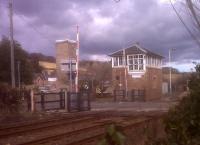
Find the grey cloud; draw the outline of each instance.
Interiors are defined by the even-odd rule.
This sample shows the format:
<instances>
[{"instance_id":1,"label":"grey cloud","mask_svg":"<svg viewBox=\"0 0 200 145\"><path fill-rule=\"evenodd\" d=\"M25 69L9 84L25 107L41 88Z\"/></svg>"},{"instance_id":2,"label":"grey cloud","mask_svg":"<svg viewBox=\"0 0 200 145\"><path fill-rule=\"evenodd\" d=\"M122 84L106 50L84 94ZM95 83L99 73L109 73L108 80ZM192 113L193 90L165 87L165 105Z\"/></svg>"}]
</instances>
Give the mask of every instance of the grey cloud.
<instances>
[{"instance_id":1,"label":"grey cloud","mask_svg":"<svg viewBox=\"0 0 200 145\"><path fill-rule=\"evenodd\" d=\"M199 60L199 49L196 45L180 22L178 20L170 5L162 4L155 0L122 0L118 3L116 3L112 0L14 0L14 9L16 14L15 17L22 15L27 21L16 19L18 20L17 24L24 23L24 25L16 25L19 27L15 27L16 39L20 41L24 47L31 52L35 51L42 52L49 55L55 55L55 39L64 39L68 37L75 40L75 25L80 24L80 43L81 49L80 49L82 56L87 56L84 54L107 54L127 46L137 41L144 47L160 54L167 58L169 48L178 48L174 53L174 60L178 61L186 58L189 59L194 58ZM99 25L95 25L93 15L97 15L101 18L105 18L112 19L110 23L104 26ZM1 22L0 25L3 29L6 29L7 22L2 26ZM6 3L4 0L3 11L6 11ZM39 33L34 31L32 27L36 28ZM4 30L6 32L0 32L0 35L8 32ZM48 37L48 40L43 37Z\"/></svg>"}]
</instances>

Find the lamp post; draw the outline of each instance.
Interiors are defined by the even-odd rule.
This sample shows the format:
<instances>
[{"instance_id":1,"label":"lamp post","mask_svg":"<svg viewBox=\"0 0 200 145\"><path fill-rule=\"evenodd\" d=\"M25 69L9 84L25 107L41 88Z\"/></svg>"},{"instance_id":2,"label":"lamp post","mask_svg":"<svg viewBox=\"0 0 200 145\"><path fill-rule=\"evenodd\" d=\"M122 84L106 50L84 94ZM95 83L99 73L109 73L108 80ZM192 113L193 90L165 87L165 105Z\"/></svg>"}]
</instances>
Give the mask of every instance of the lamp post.
<instances>
[{"instance_id":1,"label":"lamp post","mask_svg":"<svg viewBox=\"0 0 200 145\"><path fill-rule=\"evenodd\" d=\"M170 48L169 51L169 92L171 97L172 93L172 80L171 67L171 52L175 50L174 48Z\"/></svg>"}]
</instances>

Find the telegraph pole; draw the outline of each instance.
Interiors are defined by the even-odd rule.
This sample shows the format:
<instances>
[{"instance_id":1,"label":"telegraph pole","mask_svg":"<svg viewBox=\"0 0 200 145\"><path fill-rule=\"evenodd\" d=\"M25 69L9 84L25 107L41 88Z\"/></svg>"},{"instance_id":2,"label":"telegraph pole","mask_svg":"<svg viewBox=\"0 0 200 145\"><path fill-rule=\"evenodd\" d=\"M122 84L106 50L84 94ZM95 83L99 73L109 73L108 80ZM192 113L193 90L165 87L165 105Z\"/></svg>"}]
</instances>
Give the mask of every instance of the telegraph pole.
<instances>
[{"instance_id":1,"label":"telegraph pole","mask_svg":"<svg viewBox=\"0 0 200 145\"><path fill-rule=\"evenodd\" d=\"M10 43L11 51L10 55L11 59L11 82L12 88L15 88L15 72L14 57L14 48L13 33L13 7L12 0L9 0L9 11L10 25Z\"/></svg>"},{"instance_id":2,"label":"telegraph pole","mask_svg":"<svg viewBox=\"0 0 200 145\"><path fill-rule=\"evenodd\" d=\"M78 87L79 73L79 27L77 24L77 43L76 56L76 79L75 80L76 92L78 92Z\"/></svg>"},{"instance_id":3,"label":"telegraph pole","mask_svg":"<svg viewBox=\"0 0 200 145\"><path fill-rule=\"evenodd\" d=\"M171 49L169 49L169 89L170 97L172 94L172 90L171 77Z\"/></svg>"},{"instance_id":4,"label":"telegraph pole","mask_svg":"<svg viewBox=\"0 0 200 145\"><path fill-rule=\"evenodd\" d=\"M69 63L70 67L70 75L69 73L70 77L70 92L74 92L73 91L72 87L73 89L72 84L73 86L72 79L72 59L70 57L70 63L69 61L70 65Z\"/></svg>"},{"instance_id":5,"label":"telegraph pole","mask_svg":"<svg viewBox=\"0 0 200 145\"><path fill-rule=\"evenodd\" d=\"M171 63L171 52L175 50L174 48L170 48L169 51L169 92L171 97L172 95L172 79L171 66L172 68Z\"/></svg>"},{"instance_id":6,"label":"telegraph pole","mask_svg":"<svg viewBox=\"0 0 200 145\"><path fill-rule=\"evenodd\" d=\"M19 90L21 87L21 79L20 75L21 77L20 72L20 61L17 62L18 75L18 84Z\"/></svg>"},{"instance_id":7,"label":"telegraph pole","mask_svg":"<svg viewBox=\"0 0 200 145\"><path fill-rule=\"evenodd\" d=\"M125 98L127 98L128 85L127 82L127 71L126 60L126 56L125 49L123 49L123 60L124 70L125 84Z\"/></svg>"}]
</instances>

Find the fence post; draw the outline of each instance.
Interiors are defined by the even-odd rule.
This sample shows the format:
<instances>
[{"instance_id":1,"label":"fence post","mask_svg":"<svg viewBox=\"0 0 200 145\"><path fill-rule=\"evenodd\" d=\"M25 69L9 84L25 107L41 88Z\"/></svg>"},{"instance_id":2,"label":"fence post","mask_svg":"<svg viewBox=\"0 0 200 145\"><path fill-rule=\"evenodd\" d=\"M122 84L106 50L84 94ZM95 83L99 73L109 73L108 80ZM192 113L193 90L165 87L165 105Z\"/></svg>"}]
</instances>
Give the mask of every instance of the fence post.
<instances>
[{"instance_id":1,"label":"fence post","mask_svg":"<svg viewBox=\"0 0 200 145\"><path fill-rule=\"evenodd\" d=\"M62 104L63 100L63 91L61 89L59 93L60 100L59 105L60 103L60 109L63 109L63 102Z\"/></svg>"},{"instance_id":2,"label":"fence post","mask_svg":"<svg viewBox=\"0 0 200 145\"><path fill-rule=\"evenodd\" d=\"M34 93L32 89L31 90L30 94L31 96L31 112L35 111L35 106Z\"/></svg>"},{"instance_id":3,"label":"fence post","mask_svg":"<svg viewBox=\"0 0 200 145\"><path fill-rule=\"evenodd\" d=\"M131 94L131 100L134 101L135 101L135 91L136 90L132 89Z\"/></svg>"},{"instance_id":4,"label":"fence post","mask_svg":"<svg viewBox=\"0 0 200 145\"><path fill-rule=\"evenodd\" d=\"M82 93L78 92L77 93L76 96L77 94L77 98L78 102L77 100L78 106L78 111L81 111L82 110L81 105L81 103L82 99L81 101L82 97L83 93L82 95L83 91Z\"/></svg>"},{"instance_id":5,"label":"fence post","mask_svg":"<svg viewBox=\"0 0 200 145\"><path fill-rule=\"evenodd\" d=\"M64 98L65 102L64 100L65 109L69 110L68 109L68 94L66 89L64 89Z\"/></svg>"},{"instance_id":6,"label":"fence post","mask_svg":"<svg viewBox=\"0 0 200 145\"><path fill-rule=\"evenodd\" d=\"M143 101L146 101L146 93L144 88L143 91Z\"/></svg>"},{"instance_id":7,"label":"fence post","mask_svg":"<svg viewBox=\"0 0 200 145\"><path fill-rule=\"evenodd\" d=\"M127 96L127 92L124 90L122 90L122 101L125 101L125 97L128 97ZM127 99L128 98L126 98L126 99Z\"/></svg>"},{"instance_id":8,"label":"fence post","mask_svg":"<svg viewBox=\"0 0 200 145\"><path fill-rule=\"evenodd\" d=\"M67 109L69 113L71 110L70 101L71 103L71 94L70 93L72 92L68 92L67 95Z\"/></svg>"},{"instance_id":9,"label":"fence post","mask_svg":"<svg viewBox=\"0 0 200 145\"><path fill-rule=\"evenodd\" d=\"M44 95L46 94L42 93L41 94L41 109L44 110L45 110L45 105L44 102L45 104Z\"/></svg>"},{"instance_id":10,"label":"fence post","mask_svg":"<svg viewBox=\"0 0 200 145\"><path fill-rule=\"evenodd\" d=\"M114 101L115 103L117 99L116 98L116 90L114 90Z\"/></svg>"},{"instance_id":11,"label":"fence post","mask_svg":"<svg viewBox=\"0 0 200 145\"><path fill-rule=\"evenodd\" d=\"M90 97L91 99L90 94L89 91L87 95L88 95L88 110L92 110L91 109Z\"/></svg>"}]
</instances>

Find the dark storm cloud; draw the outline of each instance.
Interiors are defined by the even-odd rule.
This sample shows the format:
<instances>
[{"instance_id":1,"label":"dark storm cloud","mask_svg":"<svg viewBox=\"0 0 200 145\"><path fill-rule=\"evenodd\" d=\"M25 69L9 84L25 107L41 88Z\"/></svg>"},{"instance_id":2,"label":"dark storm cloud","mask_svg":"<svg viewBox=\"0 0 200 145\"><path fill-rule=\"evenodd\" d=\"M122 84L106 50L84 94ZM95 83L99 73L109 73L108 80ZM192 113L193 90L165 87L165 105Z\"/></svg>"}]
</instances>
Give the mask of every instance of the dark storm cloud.
<instances>
[{"instance_id":1,"label":"dark storm cloud","mask_svg":"<svg viewBox=\"0 0 200 145\"><path fill-rule=\"evenodd\" d=\"M161 0L122 0L118 3L115 3L114 0L14 0L14 10L15 14L14 18L15 30L15 38L22 44L24 48L32 52L35 51L44 53L48 55L55 55L55 40L68 38L72 39L76 39L75 32L76 24L80 25L80 42L82 58L92 55L104 55L130 45L135 42L139 42L144 47L167 57L169 48L176 48L176 52L173 52L174 60L178 61L186 59L199 59L200 50L179 21L169 4L158 2ZM6 13L7 9L7 0L0 0L3 4L0 7L0 17L6 19L8 14ZM5 24L0 21L0 25L4 30L0 30L0 34L8 34L8 20L5 20Z\"/></svg>"}]
</instances>

